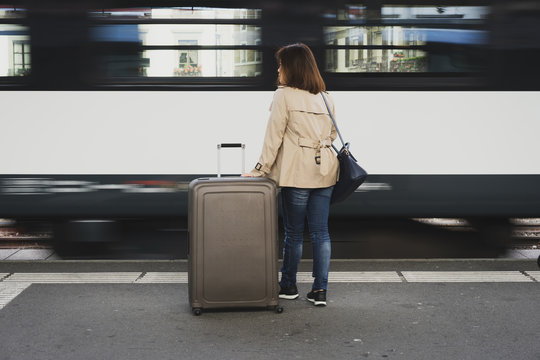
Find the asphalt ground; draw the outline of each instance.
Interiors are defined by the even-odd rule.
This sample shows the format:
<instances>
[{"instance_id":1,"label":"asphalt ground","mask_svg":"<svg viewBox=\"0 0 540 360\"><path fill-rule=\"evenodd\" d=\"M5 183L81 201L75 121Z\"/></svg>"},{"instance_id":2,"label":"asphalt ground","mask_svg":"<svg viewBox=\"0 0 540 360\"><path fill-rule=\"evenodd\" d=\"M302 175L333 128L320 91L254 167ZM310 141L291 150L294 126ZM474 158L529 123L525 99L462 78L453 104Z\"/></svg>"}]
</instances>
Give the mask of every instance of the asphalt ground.
<instances>
[{"instance_id":1,"label":"asphalt ground","mask_svg":"<svg viewBox=\"0 0 540 360\"><path fill-rule=\"evenodd\" d=\"M368 358L430 359L540 359L539 326L540 273L535 259L421 260L336 260L332 262L327 307L319 308L306 301L305 295L310 289L311 260L301 262L299 281L300 298L294 301L282 300L283 314L266 310L206 311L199 317L192 315L188 300L188 288L185 282L187 261L0 261L0 296L11 297L0 310L0 359L261 359L359 359Z\"/></svg>"}]
</instances>

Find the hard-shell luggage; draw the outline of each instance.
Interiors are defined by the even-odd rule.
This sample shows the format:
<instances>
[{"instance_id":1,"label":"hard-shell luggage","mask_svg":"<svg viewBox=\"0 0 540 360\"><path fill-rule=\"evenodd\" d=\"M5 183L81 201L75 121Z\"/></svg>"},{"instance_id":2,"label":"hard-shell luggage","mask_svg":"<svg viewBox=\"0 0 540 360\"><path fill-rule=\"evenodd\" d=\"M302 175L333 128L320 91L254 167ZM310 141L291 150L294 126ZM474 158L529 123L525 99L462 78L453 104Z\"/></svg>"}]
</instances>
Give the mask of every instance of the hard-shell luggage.
<instances>
[{"instance_id":1,"label":"hard-shell luggage","mask_svg":"<svg viewBox=\"0 0 540 360\"><path fill-rule=\"evenodd\" d=\"M277 187L271 180L260 178L223 177L196 179L189 184L189 210L188 215L189 245L188 268L189 300L194 314L200 316L202 309L244 307L242 308L261 307L283 311L278 302L278 264Z\"/></svg>"}]
</instances>

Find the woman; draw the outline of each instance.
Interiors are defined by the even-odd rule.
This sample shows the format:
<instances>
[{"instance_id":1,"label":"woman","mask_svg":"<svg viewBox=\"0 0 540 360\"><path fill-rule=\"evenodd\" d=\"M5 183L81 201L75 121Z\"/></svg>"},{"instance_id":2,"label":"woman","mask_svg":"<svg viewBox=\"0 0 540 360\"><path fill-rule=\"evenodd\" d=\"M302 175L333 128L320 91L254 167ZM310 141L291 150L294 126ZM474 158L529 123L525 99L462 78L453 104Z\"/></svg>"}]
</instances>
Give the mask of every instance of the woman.
<instances>
[{"instance_id":1,"label":"woman","mask_svg":"<svg viewBox=\"0 0 540 360\"><path fill-rule=\"evenodd\" d=\"M299 296L296 284L296 275L302 252L304 221L306 216L313 247L313 273L314 281L311 292L307 293L307 299L317 305L326 305L326 296L331 249L328 228L328 218L331 195L338 176L338 161L330 146L337 135L322 96L326 88L311 50L305 44L294 44L280 48L276 54L278 65L278 89L275 91L261 155L255 169L244 176L265 176L275 181L281 189L282 201L282 211L285 233L282 274L279 297L286 299L295 299ZM333 102L328 95L324 94L333 113L334 109Z\"/></svg>"}]
</instances>

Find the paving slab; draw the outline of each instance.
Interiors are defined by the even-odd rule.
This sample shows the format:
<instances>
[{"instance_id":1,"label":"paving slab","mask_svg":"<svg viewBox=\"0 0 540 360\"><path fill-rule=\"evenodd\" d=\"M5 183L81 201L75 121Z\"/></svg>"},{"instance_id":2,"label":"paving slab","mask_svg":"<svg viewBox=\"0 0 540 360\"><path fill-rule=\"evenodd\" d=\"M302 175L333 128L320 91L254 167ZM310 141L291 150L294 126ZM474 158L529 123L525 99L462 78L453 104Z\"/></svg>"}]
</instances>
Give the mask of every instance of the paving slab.
<instances>
[{"instance_id":1,"label":"paving slab","mask_svg":"<svg viewBox=\"0 0 540 360\"><path fill-rule=\"evenodd\" d=\"M540 271L526 271L525 273L529 276L534 280L538 282L540 282Z\"/></svg>"},{"instance_id":2,"label":"paving slab","mask_svg":"<svg viewBox=\"0 0 540 360\"><path fill-rule=\"evenodd\" d=\"M488 282L529 282L533 280L519 271L404 271L402 273L407 282L431 282L435 283L456 282L464 283L469 282L483 283Z\"/></svg>"},{"instance_id":3,"label":"paving slab","mask_svg":"<svg viewBox=\"0 0 540 360\"><path fill-rule=\"evenodd\" d=\"M370 272L423 271L535 271L539 269L536 259L431 259L379 260L358 259L354 260L331 260L330 271L349 272L360 272L365 271ZM9 273L28 272L26 273L43 272L59 273L67 272L187 272L189 263L185 260L93 260L77 261L73 260L47 261L6 261L0 261L0 272ZM311 272L313 264L312 260L302 260L299 267L299 272ZM278 268L282 267L280 261ZM393 278L395 274L390 274Z\"/></svg>"},{"instance_id":4,"label":"paving slab","mask_svg":"<svg viewBox=\"0 0 540 360\"><path fill-rule=\"evenodd\" d=\"M6 259L21 249L0 249L0 260L4 260Z\"/></svg>"},{"instance_id":5,"label":"paving slab","mask_svg":"<svg viewBox=\"0 0 540 360\"><path fill-rule=\"evenodd\" d=\"M32 284L28 283L0 283L0 310L21 293L28 287Z\"/></svg>"},{"instance_id":6,"label":"paving slab","mask_svg":"<svg viewBox=\"0 0 540 360\"><path fill-rule=\"evenodd\" d=\"M499 256L501 257L498 258L507 259L527 259L527 256L519 251L517 250L510 250L505 253Z\"/></svg>"},{"instance_id":7,"label":"paving slab","mask_svg":"<svg viewBox=\"0 0 540 360\"><path fill-rule=\"evenodd\" d=\"M45 260L49 261L56 260L62 260L62 258L54 252Z\"/></svg>"},{"instance_id":8,"label":"paving slab","mask_svg":"<svg viewBox=\"0 0 540 360\"><path fill-rule=\"evenodd\" d=\"M14 273L2 282L7 283L70 283L74 284L79 283L133 283L142 274L137 272L102 272L84 273L79 272L75 273Z\"/></svg>"},{"instance_id":9,"label":"paving slab","mask_svg":"<svg viewBox=\"0 0 540 360\"><path fill-rule=\"evenodd\" d=\"M10 256L5 259L6 260L45 260L51 256L55 252L51 249L20 249Z\"/></svg>"},{"instance_id":10,"label":"paving slab","mask_svg":"<svg viewBox=\"0 0 540 360\"><path fill-rule=\"evenodd\" d=\"M521 254L521 255L529 259L537 259L540 255L540 249L521 249L516 251Z\"/></svg>"},{"instance_id":11,"label":"paving slab","mask_svg":"<svg viewBox=\"0 0 540 360\"><path fill-rule=\"evenodd\" d=\"M311 286L299 283L300 299L292 301L282 301L285 311L281 314L269 311L206 311L199 317L192 316L188 302L188 288L186 284L88 284L66 285L33 284L0 310L0 338L2 342L2 356L7 359L127 359L131 360L148 359L239 359L378 359L433 360L476 359L505 360L509 359L538 360L540 356L540 344L537 340L540 315L536 306L540 288L537 283L434 284L393 283L331 284L329 291L329 305L320 309L313 306L304 298Z\"/></svg>"}]
</instances>

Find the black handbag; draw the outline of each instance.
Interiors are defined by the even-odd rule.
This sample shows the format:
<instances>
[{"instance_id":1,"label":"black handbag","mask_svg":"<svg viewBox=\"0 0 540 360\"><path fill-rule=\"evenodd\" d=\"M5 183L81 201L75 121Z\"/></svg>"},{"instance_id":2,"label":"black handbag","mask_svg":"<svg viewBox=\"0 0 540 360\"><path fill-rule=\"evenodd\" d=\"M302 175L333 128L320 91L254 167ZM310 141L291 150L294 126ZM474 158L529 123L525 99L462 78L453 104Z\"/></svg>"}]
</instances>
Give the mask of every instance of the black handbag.
<instances>
[{"instance_id":1,"label":"black handbag","mask_svg":"<svg viewBox=\"0 0 540 360\"><path fill-rule=\"evenodd\" d=\"M338 182L335 184L331 200L331 204L343 201L353 193L366 179L368 174L357 162L357 161L349 150L350 143L345 143L342 137L325 97L321 91L321 93L331 119L342 143L342 147L339 151L333 144L332 147L336 152L340 167Z\"/></svg>"}]
</instances>

